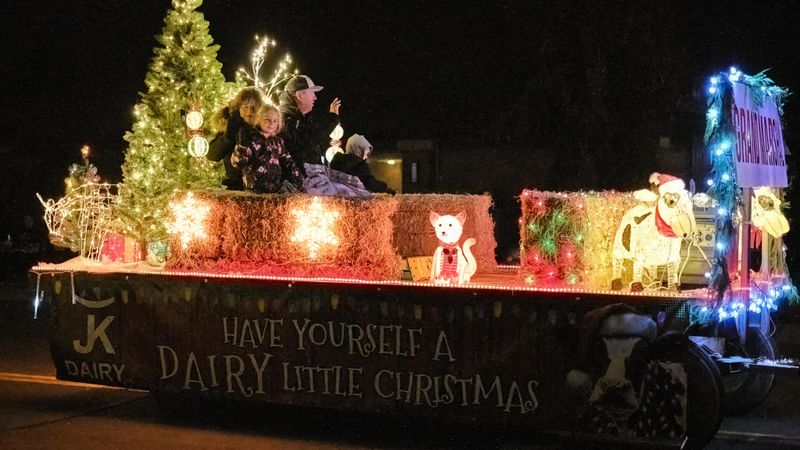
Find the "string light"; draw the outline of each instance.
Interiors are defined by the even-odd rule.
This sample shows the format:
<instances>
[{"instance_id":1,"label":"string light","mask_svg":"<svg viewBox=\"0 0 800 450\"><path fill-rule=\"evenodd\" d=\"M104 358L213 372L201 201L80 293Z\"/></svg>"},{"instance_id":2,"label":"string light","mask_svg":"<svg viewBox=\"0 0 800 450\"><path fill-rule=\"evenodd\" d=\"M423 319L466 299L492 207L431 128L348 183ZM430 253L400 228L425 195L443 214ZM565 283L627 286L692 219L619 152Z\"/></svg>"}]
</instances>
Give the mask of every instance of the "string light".
<instances>
[{"instance_id":1,"label":"string light","mask_svg":"<svg viewBox=\"0 0 800 450\"><path fill-rule=\"evenodd\" d=\"M300 72L297 68L292 69L293 61L288 52L275 67L272 75L268 82L261 79L261 71L262 67L269 57L270 47L274 48L278 45L275 40L265 36L261 38L256 34L255 38L257 45L250 56L251 66L250 72L243 68L239 68L236 73L237 81L242 84L250 83L254 86L262 90L270 103L277 105L279 102L278 94L287 80Z\"/></svg>"},{"instance_id":2,"label":"string light","mask_svg":"<svg viewBox=\"0 0 800 450\"><path fill-rule=\"evenodd\" d=\"M54 245L70 249L89 259L99 260L102 244L112 218L112 206L116 200L117 185L100 182L96 167L89 162L90 146L84 145L80 150L84 165L73 164L69 170L70 176L65 180L66 194L57 201L50 199L46 201L37 193L37 197L45 209L44 220L49 232L50 241Z\"/></svg>"},{"instance_id":3,"label":"string light","mask_svg":"<svg viewBox=\"0 0 800 450\"><path fill-rule=\"evenodd\" d=\"M209 24L197 9L201 1L176 3L168 12L145 80L146 90L133 108L134 118L132 130L123 138L129 143L122 169L123 181L121 188L117 220L120 230L141 242L161 240L167 237L166 220L170 213L168 205L175 190L219 187L224 171L222 164L215 164L204 157L208 150L208 141L203 136L208 121L203 119L203 111L219 111L241 86L226 81L217 58L218 49L208 31ZM185 117L181 117L181 110L188 110Z\"/></svg>"},{"instance_id":4,"label":"string light","mask_svg":"<svg viewBox=\"0 0 800 450\"><path fill-rule=\"evenodd\" d=\"M178 235L183 249L185 250L193 239L206 239L205 221L210 211L210 207L207 202L201 200L195 199L192 192L188 192L183 199L177 200L170 202L169 206L173 216L173 221L168 224L167 229L172 233Z\"/></svg>"},{"instance_id":5,"label":"string light","mask_svg":"<svg viewBox=\"0 0 800 450\"><path fill-rule=\"evenodd\" d=\"M337 277L310 277L282 276L171 270L153 270L144 264L136 266L119 266L114 273L169 277L203 278L229 280L256 280L287 283L290 288L299 283L376 286L422 287L432 289L453 290L473 292L488 291L513 293L518 292L541 293L577 296L582 298L588 295L594 295L612 300L616 298L625 297L640 299L681 299L703 301L712 300L707 295L697 292L665 292L657 291L639 292L613 291L580 287L554 287L532 286L514 282L512 278L504 278L502 282L493 282L443 285L425 281L383 280L371 280ZM36 273L85 272L90 273L108 273L101 266L73 261L57 264L39 264L30 269Z\"/></svg>"},{"instance_id":6,"label":"string light","mask_svg":"<svg viewBox=\"0 0 800 450\"><path fill-rule=\"evenodd\" d=\"M307 249L309 258L314 259L318 257L323 248L328 247L334 247L338 245L339 241L334 231L334 227L340 215L339 211L334 209L330 209L330 205L323 205L319 197L314 196L306 207L300 208L292 208L291 213L294 218L294 233L291 238L291 241L303 244Z\"/></svg>"}]
</instances>

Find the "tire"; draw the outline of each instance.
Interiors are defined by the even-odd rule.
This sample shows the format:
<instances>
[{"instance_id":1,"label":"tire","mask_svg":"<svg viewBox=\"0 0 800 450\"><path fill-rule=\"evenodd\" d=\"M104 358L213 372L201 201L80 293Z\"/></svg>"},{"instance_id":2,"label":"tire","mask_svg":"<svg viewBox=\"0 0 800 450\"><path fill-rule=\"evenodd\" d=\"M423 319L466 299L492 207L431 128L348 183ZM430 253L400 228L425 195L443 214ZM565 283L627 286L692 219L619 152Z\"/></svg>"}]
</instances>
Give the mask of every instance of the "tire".
<instances>
[{"instance_id":1,"label":"tire","mask_svg":"<svg viewBox=\"0 0 800 450\"><path fill-rule=\"evenodd\" d=\"M722 379L725 392L723 406L726 415L741 415L753 409L763 402L770 391L775 379L775 374L766 372L754 372L747 369L741 372L724 375ZM760 329L748 327L745 344L742 346L739 342L726 338L724 357L739 356L750 358L762 357L772 359L776 356L773 342L762 333Z\"/></svg>"},{"instance_id":2,"label":"tire","mask_svg":"<svg viewBox=\"0 0 800 450\"><path fill-rule=\"evenodd\" d=\"M715 436L721 424L723 399L724 392L720 372L714 361L695 344L689 339L688 343L686 364L687 382L687 416L685 449L700 449L705 447Z\"/></svg>"}]
</instances>

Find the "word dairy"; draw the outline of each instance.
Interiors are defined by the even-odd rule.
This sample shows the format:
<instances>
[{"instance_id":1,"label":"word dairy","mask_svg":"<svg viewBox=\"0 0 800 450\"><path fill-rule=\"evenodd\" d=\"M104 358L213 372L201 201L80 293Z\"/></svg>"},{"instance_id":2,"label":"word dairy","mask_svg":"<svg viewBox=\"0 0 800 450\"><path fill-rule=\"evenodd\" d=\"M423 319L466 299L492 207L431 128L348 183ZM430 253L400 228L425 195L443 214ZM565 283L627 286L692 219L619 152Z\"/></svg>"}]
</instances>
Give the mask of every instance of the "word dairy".
<instances>
[{"instance_id":1,"label":"word dairy","mask_svg":"<svg viewBox=\"0 0 800 450\"><path fill-rule=\"evenodd\" d=\"M79 377L88 380L102 383L106 381L120 385L123 383L122 378L122 374L125 368L125 364L119 365L113 363L64 360L64 365L68 374L72 377Z\"/></svg>"}]
</instances>

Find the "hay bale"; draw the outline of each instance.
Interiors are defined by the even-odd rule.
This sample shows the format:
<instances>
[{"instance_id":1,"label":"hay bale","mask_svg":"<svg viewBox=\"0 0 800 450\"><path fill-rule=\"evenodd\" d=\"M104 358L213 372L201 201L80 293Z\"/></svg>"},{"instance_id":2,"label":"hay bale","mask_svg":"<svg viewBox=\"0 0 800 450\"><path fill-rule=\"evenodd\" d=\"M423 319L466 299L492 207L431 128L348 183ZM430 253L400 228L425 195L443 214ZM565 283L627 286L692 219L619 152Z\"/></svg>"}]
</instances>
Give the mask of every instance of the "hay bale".
<instances>
[{"instance_id":1,"label":"hay bale","mask_svg":"<svg viewBox=\"0 0 800 450\"><path fill-rule=\"evenodd\" d=\"M493 202L489 195L422 194L403 194L394 196L398 202L398 207L393 219L394 225L394 241L401 256L432 256L439 243L429 219L430 210L442 215L447 214L454 215L462 211L468 213L462 236L462 241L473 236L478 243L471 248L477 262L479 272L489 272L496 269L494 223L489 210Z\"/></svg>"},{"instance_id":2,"label":"hay bale","mask_svg":"<svg viewBox=\"0 0 800 450\"><path fill-rule=\"evenodd\" d=\"M392 242L392 216L397 208L397 202L392 196L380 195L359 199L328 197L317 197L318 206L313 206L315 197L303 194L283 195L209 190L194 193L195 197L207 202L212 207L205 226L208 236L205 240L191 243L186 249L182 249L178 237L173 237L173 254L168 264L170 268L271 275L340 277L351 277L373 279L395 279L400 273L400 260ZM338 214L330 228L330 234L323 233L315 240L296 235L302 217L310 217L316 207L321 219L333 211ZM314 231L320 230L318 219L310 229ZM325 239L335 239L337 243L326 243ZM309 242L319 242L319 246L310 245ZM313 257L310 249L315 248Z\"/></svg>"},{"instance_id":3,"label":"hay bale","mask_svg":"<svg viewBox=\"0 0 800 450\"><path fill-rule=\"evenodd\" d=\"M613 275L612 251L615 234L625 212L637 203L632 194L612 191L596 192L552 192L527 190L521 195L522 213L520 224L520 275L528 284L539 285L565 284L597 289L609 289Z\"/></svg>"}]
</instances>

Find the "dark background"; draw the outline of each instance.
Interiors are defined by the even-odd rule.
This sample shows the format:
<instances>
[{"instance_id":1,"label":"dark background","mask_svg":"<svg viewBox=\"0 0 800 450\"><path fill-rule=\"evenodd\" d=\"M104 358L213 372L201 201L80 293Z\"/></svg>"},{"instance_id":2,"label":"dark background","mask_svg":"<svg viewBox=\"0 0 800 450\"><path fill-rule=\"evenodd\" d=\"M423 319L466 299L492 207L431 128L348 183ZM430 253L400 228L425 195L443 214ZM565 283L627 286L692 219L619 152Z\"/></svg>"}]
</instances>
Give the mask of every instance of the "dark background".
<instances>
[{"instance_id":1,"label":"dark background","mask_svg":"<svg viewBox=\"0 0 800 450\"><path fill-rule=\"evenodd\" d=\"M498 241L513 248L518 206L514 197L524 187L554 190L643 188L651 171L660 170L656 154L660 138L669 136L672 148L685 153L702 152L707 77L734 64L749 75L767 69L778 85L800 90L800 48L797 30L800 8L796 1L569 1L549 2L349 1L257 1L207 0L200 8L220 49L218 57L229 80L237 67L248 64L256 33L278 40L278 56L290 50L298 67L326 89L319 94L318 107L325 108L334 95L341 97L344 129L367 135L379 151L390 150L397 139L433 139L444 155L462 157L467 174L437 186L451 192L491 192L497 204ZM169 0L28 2L5 0L0 7L2 54L0 89L0 201L4 212L0 217L0 237L20 232L24 213L39 218L42 211L33 193L56 198L62 195L68 165L80 161L79 147L86 142L93 147L92 159L105 180L119 181L125 146L122 136L132 125L132 109L145 85L143 80L169 4ZM790 149L796 148L800 104L790 95L785 110L784 137ZM689 167L682 177L694 175L698 167ZM789 249L798 247L789 233Z\"/></svg>"}]
</instances>

